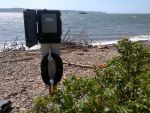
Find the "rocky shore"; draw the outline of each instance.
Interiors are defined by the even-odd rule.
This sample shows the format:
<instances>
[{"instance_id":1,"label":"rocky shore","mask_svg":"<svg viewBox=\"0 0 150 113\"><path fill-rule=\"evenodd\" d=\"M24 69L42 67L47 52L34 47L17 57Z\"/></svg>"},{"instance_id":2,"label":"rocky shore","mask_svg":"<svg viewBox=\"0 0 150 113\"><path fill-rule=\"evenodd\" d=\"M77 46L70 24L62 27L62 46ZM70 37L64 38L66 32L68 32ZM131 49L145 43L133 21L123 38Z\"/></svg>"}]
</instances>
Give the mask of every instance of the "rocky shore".
<instances>
[{"instance_id":1,"label":"rocky shore","mask_svg":"<svg viewBox=\"0 0 150 113\"><path fill-rule=\"evenodd\" d=\"M32 107L32 103L34 99L38 96L44 95L48 95L48 89L45 89L44 84L42 81L40 73L40 69L41 55L40 50L36 50L34 51L12 51L0 52L0 99L7 99L11 100L12 104L12 109L11 113L19 113L28 110ZM63 79L67 79L68 75L75 74L79 76L94 76L95 74L93 71L92 66L94 65L98 66L110 59L118 55L118 54L115 48L111 45L107 46L93 47L78 49L71 48L66 49L62 49L61 53L61 57L63 61L64 65ZM62 83L60 82L58 86L61 87Z\"/></svg>"}]
</instances>

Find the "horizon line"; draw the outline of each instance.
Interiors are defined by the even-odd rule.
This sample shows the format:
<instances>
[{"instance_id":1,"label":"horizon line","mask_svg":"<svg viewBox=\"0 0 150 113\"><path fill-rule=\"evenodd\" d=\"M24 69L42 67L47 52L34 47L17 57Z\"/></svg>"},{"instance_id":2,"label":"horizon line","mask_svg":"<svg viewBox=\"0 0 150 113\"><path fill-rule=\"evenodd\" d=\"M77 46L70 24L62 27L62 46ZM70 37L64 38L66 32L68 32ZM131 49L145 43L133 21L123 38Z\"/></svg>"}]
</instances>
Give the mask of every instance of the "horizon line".
<instances>
[{"instance_id":1,"label":"horizon line","mask_svg":"<svg viewBox=\"0 0 150 113\"><path fill-rule=\"evenodd\" d=\"M79 11L83 12L81 11L86 12L94 12L108 14L150 14L150 11L149 13L141 12L137 13L139 12L127 12L129 13L125 12L111 12L101 11L97 11L93 10L95 11L90 10L92 11L87 10L83 10L73 9L56 9L42 8L28 8L14 7L9 7L5 8L0 8L1 9L36 9L34 10L39 9L43 9L54 10L67 11ZM15 11L14 10L14 12L15 12Z\"/></svg>"}]
</instances>

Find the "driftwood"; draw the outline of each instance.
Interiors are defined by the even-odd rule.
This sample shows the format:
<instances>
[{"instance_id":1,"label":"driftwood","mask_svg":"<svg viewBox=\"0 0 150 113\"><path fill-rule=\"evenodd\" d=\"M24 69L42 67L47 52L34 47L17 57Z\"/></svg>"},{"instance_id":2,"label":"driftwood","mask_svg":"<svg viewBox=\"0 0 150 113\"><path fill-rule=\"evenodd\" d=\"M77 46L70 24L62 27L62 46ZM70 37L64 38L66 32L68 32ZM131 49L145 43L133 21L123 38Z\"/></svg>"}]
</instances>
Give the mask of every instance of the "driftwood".
<instances>
[{"instance_id":1,"label":"driftwood","mask_svg":"<svg viewBox=\"0 0 150 113\"><path fill-rule=\"evenodd\" d=\"M11 93L8 95L6 95L8 96L3 99L7 99L13 96L13 97L19 94L21 94L26 91L27 87L23 87L23 89L19 90L21 91Z\"/></svg>"},{"instance_id":2,"label":"driftwood","mask_svg":"<svg viewBox=\"0 0 150 113\"><path fill-rule=\"evenodd\" d=\"M78 67L85 68L93 68L93 66L89 65L85 65L73 63L68 62L64 61L63 64L67 64L69 66L73 65Z\"/></svg>"},{"instance_id":3,"label":"driftwood","mask_svg":"<svg viewBox=\"0 0 150 113\"><path fill-rule=\"evenodd\" d=\"M22 61L32 60L33 58L31 56L30 58L26 58L13 60L4 61L0 62L1 63L9 63Z\"/></svg>"}]
</instances>

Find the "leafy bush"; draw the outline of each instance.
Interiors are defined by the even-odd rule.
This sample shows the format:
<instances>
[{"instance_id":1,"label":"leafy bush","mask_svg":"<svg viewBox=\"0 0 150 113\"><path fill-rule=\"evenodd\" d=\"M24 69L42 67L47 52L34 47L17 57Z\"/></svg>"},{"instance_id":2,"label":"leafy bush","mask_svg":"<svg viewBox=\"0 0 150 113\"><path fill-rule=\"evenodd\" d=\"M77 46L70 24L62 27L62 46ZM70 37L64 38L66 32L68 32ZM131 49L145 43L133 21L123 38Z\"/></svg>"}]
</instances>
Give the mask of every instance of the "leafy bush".
<instances>
[{"instance_id":1,"label":"leafy bush","mask_svg":"<svg viewBox=\"0 0 150 113\"><path fill-rule=\"evenodd\" d=\"M96 76L92 78L86 77L78 77L74 75L69 78L63 82L64 85L63 89L58 89L52 97L48 96L38 97L35 101L35 107L29 112L36 113L149 113L150 111L150 53L149 48L145 48L142 44L136 42L132 42L127 39L122 39L124 40L119 41L118 45L116 46L120 55L108 62L108 63L106 68L101 68L94 66L94 70L96 74Z\"/></svg>"}]
</instances>

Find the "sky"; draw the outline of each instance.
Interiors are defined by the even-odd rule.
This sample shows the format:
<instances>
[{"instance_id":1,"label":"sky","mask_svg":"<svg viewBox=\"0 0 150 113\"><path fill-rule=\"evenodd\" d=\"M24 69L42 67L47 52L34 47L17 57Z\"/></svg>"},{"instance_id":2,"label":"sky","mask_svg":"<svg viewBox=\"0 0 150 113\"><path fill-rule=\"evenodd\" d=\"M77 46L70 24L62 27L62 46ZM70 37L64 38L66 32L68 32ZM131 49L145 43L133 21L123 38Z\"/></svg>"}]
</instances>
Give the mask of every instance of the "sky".
<instances>
[{"instance_id":1,"label":"sky","mask_svg":"<svg viewBox=\"0 0 150 113\"><path fill-rule=\"evenodd\" d=\"M0 8L29 8L33 9L35 8L46 9L50 9L67 10L74 10L91 11L100 11L108 13L150 13L150 0L0 0Z\"/></svg>"}]
</instances>

